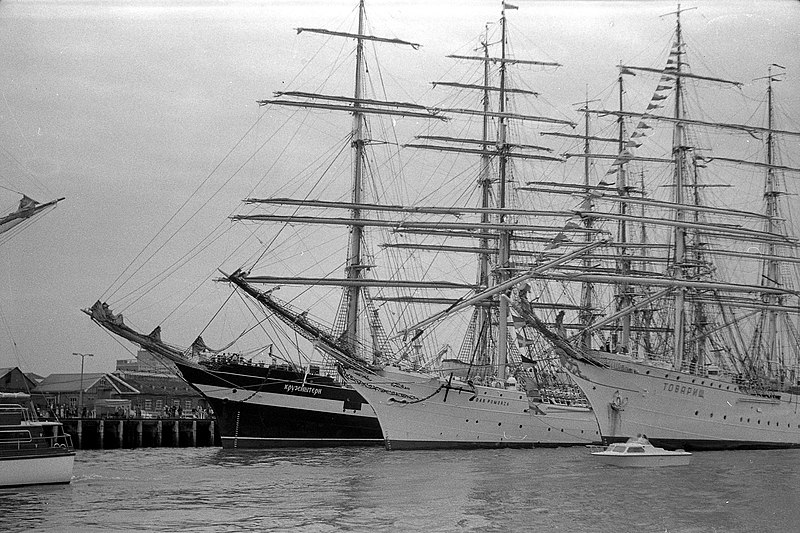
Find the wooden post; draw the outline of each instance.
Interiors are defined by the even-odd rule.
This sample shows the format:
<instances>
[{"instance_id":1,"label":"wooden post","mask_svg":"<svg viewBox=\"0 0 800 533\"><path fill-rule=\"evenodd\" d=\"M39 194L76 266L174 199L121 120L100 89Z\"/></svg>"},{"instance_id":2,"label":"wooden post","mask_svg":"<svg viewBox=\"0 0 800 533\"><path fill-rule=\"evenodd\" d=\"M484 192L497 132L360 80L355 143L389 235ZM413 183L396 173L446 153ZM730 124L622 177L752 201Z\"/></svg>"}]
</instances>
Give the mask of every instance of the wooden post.
<instances>
[{"instance_id":1,"label":"wooden post","mask_svg":"<svg viewBox=\"0 0 800 533\"><path fill-rule=\"evenodd\" d=\"M119 431L118 438L119 448L123 448L124 446L124 419L120 419L119 422Z\"/></svg>"},{"instance_id":2,"label":"wooden post","mask_svg":"<svg viewBox=\"0 0 800 533\"><path fill-rule=\"evenodd\" d=\"M77 421L77 431L76 429L77 437L77 445L78 449L83 449L82 442L82 435L83 431L82 424L82 419L79 418Z\"/></svg>"},{"instance_id":3,"label":"wooden post","mask_svg":"<svg viewBox=\"0 0 800 533\"><path fill-rule=\"evenodd\" d=\"M162 443L162 421L160 418L157 422L156 427L155 446L157 447L161 447Z\"/></svg>"},{"instance_id":4,"label":"wooden post","mask_svg":"<svg viewBox=\"0 0 800 533\"><path fill-rule=\"evenodd\" d=\"M180 438L179 423L179 419L175 419L174 422L174 446L179 448L180 444Z\"/></svg>"},{"instance_id":5,"label":"wooden post","mask_svg":"<svg viewBox=\"0 0 800 533\"><path fill-rule=\"evenodd\" d=\"M105 431L104 423L104 419L100 419L99 422L98 427L99 445L99 449L104 449L104 429Z\"/></svg>"},{"instance_id":6,"label":"wooden post","mask_svg":"<svg viewBox=\"0 0 800 533\"><path fill-rule=\"evenodd\" d=\"M215 422L212 418L210 421L209 427L210 435L210 445L213 446L215 445Z\"/></svg>"},{"instance_id":7,"label":"wooden post","mask_svg":"<svg viewBox=\"0 0 800 533\"><path fill-rule=\"evenodd\" d=\"M140 448L143 446L143 422L140 418L137 423L136 430L136 446Z\"/></svg>"},{"instance_id":8,"label":"wooden post","mask_svg":"<svg viewBox=\"0 0 800 533\"><path fill-rule=\"evenodd\" d=\"M197 420L193 419L192 424L191 437L192 445L193 447L197 447Z\"/></svg>"}]
</instances>

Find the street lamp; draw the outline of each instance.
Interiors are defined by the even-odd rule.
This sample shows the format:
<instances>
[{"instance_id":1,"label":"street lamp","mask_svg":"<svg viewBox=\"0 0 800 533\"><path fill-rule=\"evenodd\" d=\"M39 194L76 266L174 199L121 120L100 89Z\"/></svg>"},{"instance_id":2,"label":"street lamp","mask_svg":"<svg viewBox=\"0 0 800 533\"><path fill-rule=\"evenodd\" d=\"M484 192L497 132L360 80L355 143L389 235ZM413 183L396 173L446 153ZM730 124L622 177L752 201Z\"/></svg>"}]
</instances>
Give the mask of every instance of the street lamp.
<instances>
[{"instance_id":1,"label":"street lamp","mask_svg":"<svg viewBox=\"0 0 800 533\"><path fill-rule=\"evenodd\" d=\"M79 353L73 352L73 355L80 356L81 358L81 368L80 381L79 400L78 417L82 417L83 401L83 386L84 364L84 360L86 356L94 356L94 354L88 353Z\"/></svg>"}]
</instances>

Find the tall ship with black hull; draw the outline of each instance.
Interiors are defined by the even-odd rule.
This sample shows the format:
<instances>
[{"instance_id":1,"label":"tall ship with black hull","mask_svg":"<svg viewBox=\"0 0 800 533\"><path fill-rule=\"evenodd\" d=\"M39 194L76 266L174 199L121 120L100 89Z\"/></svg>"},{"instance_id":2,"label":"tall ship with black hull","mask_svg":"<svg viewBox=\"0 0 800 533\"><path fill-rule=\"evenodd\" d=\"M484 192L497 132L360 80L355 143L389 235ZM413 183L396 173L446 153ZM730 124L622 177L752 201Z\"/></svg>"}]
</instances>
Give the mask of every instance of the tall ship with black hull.
<instances>
[{"instance_id":1,"label":"tall ship with black hull","mask_svg":"<svg viewBox=\"0 0 800 533\"><path fill-rule=\"evenodd\" d=\"M223 448L354 446L383 444L383 438L376 414L359 393L343 384L333 364L318 348L323 339L345 345L354 362L380 357L386 341L369 291L371 287L396 286L391 280L380 281L369 274L375 269L373 258L368 254L364 228L376 224L362 216L369 186L381 181L376 174L379 167L372 156L373 147L392 145L370 137L374 129L392 136L391 129L374 125L379 119L391 123L403 117L427 120L443 120L437 112L415 104L368 97L365 89L377 84L368 78L365 45L391 45L417 49L417 43L369 34L363 0L357 6L357 30L343 31L314 28L297 28L297 33L321 35L332 49L331 42L355 42L355 87L352 96L294 91L277 92L274 99L258 101L265 109L325 115L321 120L327 126L332 115L352 116L352 126L333 156L323 164L309 159L308 166L318 165L315 176L307 179L312 188L293 198L265 199L250 198L244 202L256 209L263 204L288 207L290 214L237 216L232 218L278 229L258 242L283 243L292 257L283 264L305 273L318 269L319 277L303 276L294 271L282 276L248 276L248 283L272 285L267 294L281 287L283 293L294 290L314 303L315 290L323 291L317 300L331 300L331 288L342 287L334 328L327 330L311 317L308 309L294 317L292 327L302 327L307 338L270 332L270 347L283 346L274 353L261 348L256 355L209 349L200 336L190 347L182 348L161 341L161 327L148 334L132 329L104 301L84 310L98 325L173 363L184 379L208 400L218 421ZM328 203L350 212L350 216L333 219L295 214L299 208L325 208ZM249 313L260 316L248 331L266 330L272 314L252 299L244 303ZM319 188L323 194L348 196L348 202L328 202L309 198ZM342 193L341 178L331 170L347 164L350 182ZM299 245L297 225L312 228L306 249ZM331 259L329 247L343 238L341 263ZM301 181L278 176L276 183L294 187ZM230 278L245 278L257 266L253 264ZM321 255L316 265L304 262L302 248L308 256ZM298 147L301 153L320 140L314 137ZM344 264L345 277L337 277L331 267ZM287 356L286 352L300 354L300 364ZM334 65L345 71L344 64L337 60ZM268 248L260 257L276 252Z\"/></svg>"},{"instance_id":2,"label":"tall ship with black hull","mask_svg":"<svg viewBox=\"0 0 800 533\"><path fill-rule=\"evenodd\" d=\"M319 374L319 368L311 365L304 370L285 364L252 364L237 355L211 354L200 338L187 350L162 342L159 328L146 335L129 328L120 317L98 302L85 312L101 327L174 364L181 376L206 399L212 408L219 426L221 441L224 448L261 448L377 445L383 442L380 426L373 410L357 392L331 377ZM207 354L202 359L197 356L201 353Z\"/></svg>"},{"instance_id":3,"label":"tall ship with black hull","mask_svg":"<svg viewBox=\"0 0 800 533\"><path fill-rule=\"evenodd\" d=\"M620 79L635 74L640 83L653 74L657 86L645 112L594 110L596 115L635 121L624 146L611 158L615 163L607 181L617 180L618 192L596 187L582 191L593 207L576 212L583 220L626 227L611 245L614 261L607 271L595 257L596 269L573 275L569 282L611 288L616 305L607 316L599 317L572 336L538 319L543 313L521 297L514 305L515 312L554 346L569 373L585 393L596 413L604 442L620 442L635 434L645 434L654 445L675 449L787 448L800 446L800 396L798 338L798 240L792 236L791 210L786 209L797 168L778 159L784 139L798 139L800 132L780 129L776 123L774 83L783 77L783 66L772 64L767 75L756 80L767 85L766 98L741 99L746 103L762 101L765 123L756 125L689 119L687 90L711 84L715 89L714 99L724 100L726 87L738 96L742 84L690 71L679 6L675 14L677 22L666 68L620 66ZM646 178L662 173L671 198L662 200L644 194ZM670 156L658 158L648 154L649 140L660 134L672 137ZM751 157L755 140L766 152L762 159ZM611 325L613 334L592 342L594 335ZM723 168L723 181L711 178L714 168ZM565 278L547 274L540 279L563 282ZM646 165L650 170L638 172L633 165ZM636 175L635 187L627 187Z\"/></svg>"}]
</instances>

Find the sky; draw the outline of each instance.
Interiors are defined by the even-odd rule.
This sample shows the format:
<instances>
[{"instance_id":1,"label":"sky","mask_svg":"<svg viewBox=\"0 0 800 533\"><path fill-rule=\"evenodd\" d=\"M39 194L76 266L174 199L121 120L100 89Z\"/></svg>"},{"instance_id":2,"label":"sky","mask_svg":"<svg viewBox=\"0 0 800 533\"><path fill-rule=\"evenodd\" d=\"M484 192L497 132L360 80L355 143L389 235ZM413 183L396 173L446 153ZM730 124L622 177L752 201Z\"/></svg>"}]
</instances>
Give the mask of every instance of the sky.
<instances>
[{"instance_id":1,"label":"sky","mask_svg":"<svg viewBox=\"0 0 800 533\"><path fill-rule=\"evenodd\" d=\"M157 323L175 324L169 339L188 345L230 294L226 286L208 280L237 248L237 241L222 233L246 196L283 193L295 159L277 166L278 152L259 151L259 163L269 170L236 171L243 160L260 149L247 135L256 124L268 138L271 125L259 123L258 99L269 98L275 90L300 89L324 71L314 66L322 39L296 33L295 27L343 29L355 18L355 1L323 1L73 1L3 0L0 6L0 184L41 200L65 196L63 203L0 247L0 367L15 366L41 374L80 371L80 360L73 352L95 354L86 359L86 372L113 371L116 359L132 358L132 348L110 337L79 311L101 298L118 302L127 319L148 331ZM559 114L578 120L574 104L590 96L611 94L620 62L657 63L673 30L675 3L667 1L516 1L519 9L509 13L517 56L562 62L561 74L536 86ZM787 67L786 79L778 87L783 107L800 122L800 2L775 0L763 1L685 1L684 30L703 61L692 68L754 84L771 62ZM445 54L469 52L487 22L499 19L500 2L471 0L389 1L367 1L368 20L375 33L423 44L419 51L381 49L382 69L398 100L430 99L430 83L448 69ZM126 298L142 280L151 279L217 226L218 238L142 299ZM157 237L162 227L182 225L186 212L196 213L170 242ZM341 59L338 49L323 51L322 62ZM0 192L0 206L13 209L13 201ZM135 275L127 268L153 255ZM797 121L785 129L800 129Z\"/></svg>"}]
</instances>

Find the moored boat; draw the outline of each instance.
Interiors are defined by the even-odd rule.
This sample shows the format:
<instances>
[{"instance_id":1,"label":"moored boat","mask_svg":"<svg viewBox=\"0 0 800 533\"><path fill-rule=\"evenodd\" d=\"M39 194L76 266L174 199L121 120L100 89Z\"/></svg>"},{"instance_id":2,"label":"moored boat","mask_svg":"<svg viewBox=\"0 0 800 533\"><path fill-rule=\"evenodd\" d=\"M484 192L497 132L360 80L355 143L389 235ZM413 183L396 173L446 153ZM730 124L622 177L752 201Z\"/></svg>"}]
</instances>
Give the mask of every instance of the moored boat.
<instances>
[{"instance_id":1,"label":"moored boat","mask_svg":"<svg viewBox=\"0 0 800 533\"><path fill-rule=\"evenodd\" d=\"M159 329L148 335L137 332L125 324L123 319L98 302L85 312L100 326L175 365L181 376L209 402L218 423L223 448L263 448L380 445L383 441L380 426L373 410L357 392L328 376L320 375L317 368L309 366L304 370L284 364L257 364L235 355L208 355L198 360L191 359L192 349L182 350L162 341ZM202 343L200 338L195 346Z\"/></svg>"},{"instance_id":2,"label":"moored boat","mask_svg":"<svg viewBox=\"0 0 800 533\"><path fill-rule=\"evenodd\" d=\"M61 422L39 420L34 410L26 405L30 400L29 395L20 393L0 393L0 488L44 484L69 484L72 477L75 452L70 435L65 434Z\"/></svg>"},{"instance_id":3,"label":"moored boat","mask_svg":"<svg viewBox=\"0 0 800 533\"><path fill-rule=\"evenodd\" d=\"M596 413L604 443L622 442L631 434L645 433L653 444L671 449L800 448L797 311L798 243L787 205L792 183L787 177L800 169L782 162L779 154L780 140L800 138L800 132L781 129L776 124L773 83L783 78L783 66L771 64L766 75L765 125L690 119L687 88L711 84L718 89L712 98L721 98L725 86L738 95L743 83L690 72L680 8L675 12L676 28L665 68L620 65L620 95L623 76L655 74L655 89L644 113L592 109L596 115L635 119L632 133L621 128L621 146L605 179L617 180L616 191L605 192L607 184L583 191L592 204L577 213L584 219L618 225L613 266L603 270L600 262L569 278L571 282L608 286L614 293L614 308L607 316L583 323L579 335L587 339L607 329L602 348L550 328L522 298L514 308L556 348L565 369L585 393ZM644 177L636 188L628 181L631 164L668 167L664 188L672 196L668 201L647 196ZM670 157L650 157L648 139L657 134L672 136ZM734 157L734 147L748 146L754 138L763 146L764 159ZM722 202L706 190L719 187L735 190ZM716 165L725 165L722 183L708 179ZM617 207L603 211L593 206L604 202ZM565 276L551 275L546 280L565 280ZM586 153L586 159L604 156Z\"/></svg>"}]
</instances>

